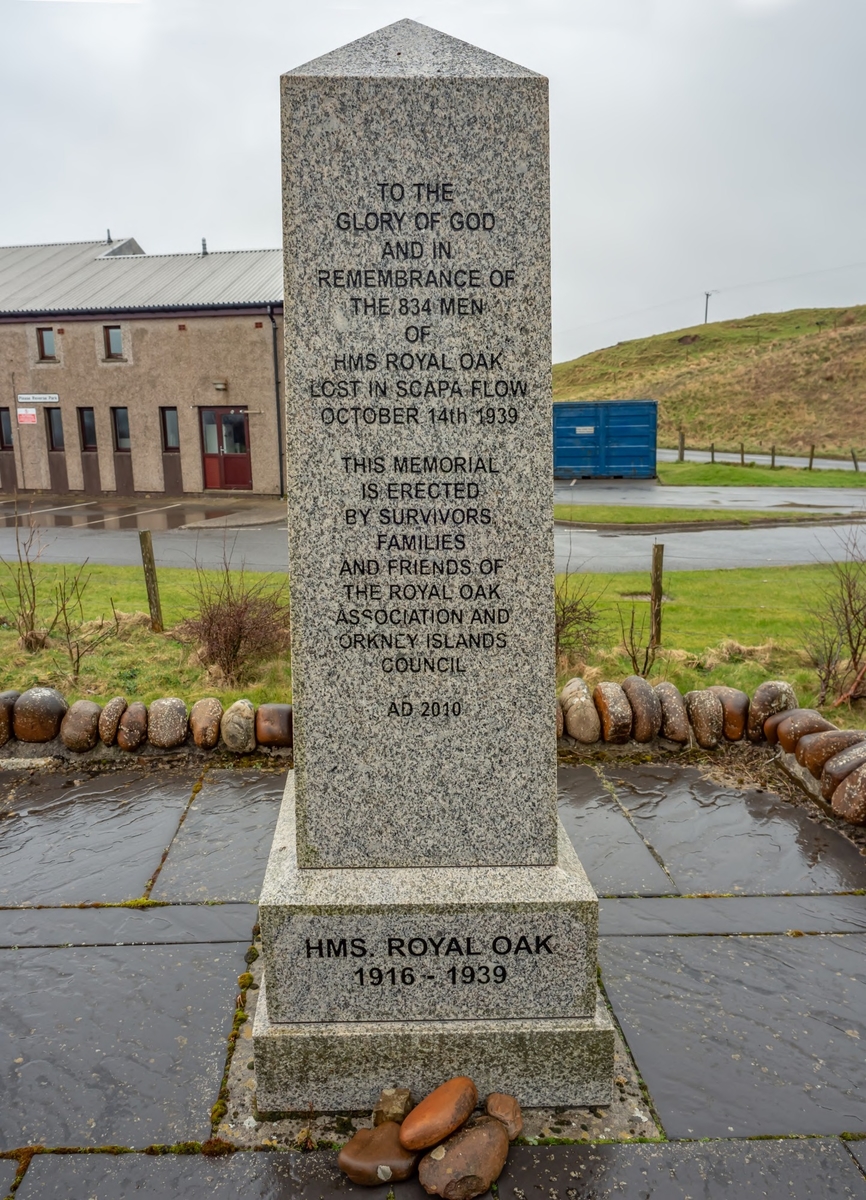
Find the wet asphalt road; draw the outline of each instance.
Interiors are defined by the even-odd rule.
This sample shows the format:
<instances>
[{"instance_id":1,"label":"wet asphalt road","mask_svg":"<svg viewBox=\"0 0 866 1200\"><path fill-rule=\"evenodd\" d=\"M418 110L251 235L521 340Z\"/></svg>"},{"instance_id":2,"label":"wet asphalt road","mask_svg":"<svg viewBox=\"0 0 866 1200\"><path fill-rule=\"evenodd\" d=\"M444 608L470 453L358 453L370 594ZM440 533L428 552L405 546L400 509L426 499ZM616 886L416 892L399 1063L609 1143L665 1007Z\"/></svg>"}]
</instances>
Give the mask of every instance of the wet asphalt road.
<instances>
[{"instance_id":1,"label":"wet asphalt road","mask_svg":"<svg viewBox=\"0 0 866 1200\"><path fill-rule=\"evenodd\" d=\"M576 481L573 485L563 481L556 481L554 487L554 502L558 504L720 509L780 512L811 511L826 513L863 513L866 508L866 488L806 487L769 487L727 486L713 487L665 486L653 480L600 480L596 481Z\"/></svg>"},{"instance_id":2,"label":"wet asphalt road","mask_svg":"<svg viewBox=\"0 0 866 1200\"><path fill-rule=\"evenodd\" d=\"M666 570L683 570L809 564L843 558L842 540L855 527L843 521L849 512L862 515L866 502L866 490L818 488L666 488L652 481L596 481L573 486L559 481L555 486L556 503L752 509L766 511L810 510L843 516L840 525L696 531L635 532L621 533L600 529L556 529L556 570L619 572L649 569L653 541L664 541ZM215 501L88 501L40 498L32 504L32 513L19 513L19 524L36 523L43 561L135 566L141 564L138 529L151 528L157 566L219 568L225 555L233 566L256 571L287 570L287 538L283 502L275 498L218 497ZM15 512L11 502L0 502L0 557L10 559L16 555Z\"/></svg>"},{"instance_id":3,"label":"wet asphalt road","mask_svg":"<svg viewBox=\"0 0 866 1200\"><path fill-rule=\"evenodd\" d=\"M705 531L701 532L627 533L556 529L556 562L558 571L624 572L649 569L653 544L657 539L665 544L665 567L667 571L808 564L841 559L843 536L863 527L842 524L837 526L787 527ZM152 534L157 566L219 568L226 554L232 566L257 571L276 571L287 569L286 529L281 525L225 530L171 530ZM42 560L46 562L84 562L114 565L140 565L139 534L133 530L98 530L86 529L42 529ZM0 557L8 559L16 554L14 530L0 528Z\"/></svg>"},{"instance_id":4,"label":"wet asphalt road","mask_svg":"<svg viewBox=\"0 0 866 1200\"><path fill-rule=\"evenodd\" d=\"M820 470L829 469L855 471L854 462L850 459L844 460L814 457L813 469ZM794 456L777 454L775 458L775 466L808 467L808 456ZM684 457L687 462L709 463L711 459L710 451L686 449ZM758 465L771 466L771 455L761 453L753 453L746 451L743 457L746 463L754 462ZM741 461L739 453L715 451L715 462L737 463ZM657 448L657 461L674 462L678 460L678 450Z\"/></svg>"}]
</instances>

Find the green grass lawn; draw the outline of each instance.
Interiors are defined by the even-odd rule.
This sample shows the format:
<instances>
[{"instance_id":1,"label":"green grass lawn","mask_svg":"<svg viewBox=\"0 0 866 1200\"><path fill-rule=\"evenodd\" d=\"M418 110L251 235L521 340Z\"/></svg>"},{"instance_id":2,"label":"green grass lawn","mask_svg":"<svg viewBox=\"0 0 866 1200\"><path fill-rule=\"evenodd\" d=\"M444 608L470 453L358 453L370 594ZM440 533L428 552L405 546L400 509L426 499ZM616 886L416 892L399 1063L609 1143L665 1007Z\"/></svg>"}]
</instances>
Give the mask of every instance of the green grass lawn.
<instances>
[{"instance_id":1,"label":"green grass lawn","mask_svg":"<svg viewBox=\"0 0 866 1200\"><path fill-rule=\"evenodd\" d=\"M728 522L748 526L758 520L773 520L788 523L794 523L814 519L814 515L801 512L718 509L678 508L670 507L578 505L554 505L554 520L577 522L582 524L605 525L610 524L637 525L678 523Z\"/></svg>"},{"instance_id":2,"label":"green grass lawn","mask_svg":"<svg viewBox=\"0 0 866 1200\"><path fill-rule=\"evenodd\" d=\"M802 704L813 706L819 683L804 648L808 639L809 609L817 604L831 576L828 566L810 566L665 573L664 583L662 651L650 676L652 682L669 679L684 692L721 682L750 692L768 677L791 681ZM617 648L622 642L618 608L628 620L634 602L639 628L642 615L649 630L649 572L576 576L574 582L589 579L591 594L596 595L601 627L599 641L584 663L559 664L560 682L584 669L593 683L605 678L620 680L633 669L626 655ZM839 725L858 726L866 720L866 704L832 710L832 719Z\"/></svg>"},{"instance_id":3,"label":"green grass lawn","mask_svg":"<svg viewBox=\"0 0 866 1200\"><path fill-rule=\"evenodd\" d=\"M750 466L740 466L739 464L678 463L659 463L657 469L660 483L667 485L698 486L716 487L721 486L845 487L866 488L866 471L822 470L809 470L805 468Z\"/></svg>"},{"instance_id":4,"label":"green grass lawn","mask_svg":"<svg viewBox=\"0 0 866 1200\"><path fill-rule=\"evenodd\" d=\"M243 696L256 702L291 700L291 672L288 654L252 669L239 688L224 688L197 660L193 646L182 643L172 630L192 612L196 571L172 568L157 571L166 634L153 634L146 618L123 620L121 636L107 640L93 656L85 658L77 684L70 679L69 664L61 638L54 637L48 649L31 654L20 648L16 631L8 626L8 612L0 629L0 690L14 687L20 690L38 684L58 687L67 698L90 698L102 703L118 693L147 702L164 695L178 695L191 702L204 696L217 695L225 705ZM112 619L111 602L123 614L148 614L148 605L142 570L138 567L93 566L84 569L90 580L84 593L84 620ZM46 598L42 616L47 620L53 587L62 574L62 566L39 564L40 593ZM9 594L9 576L0 570L0 585ZM248 572L250 583L269 577ZM274 576L275 585L285 577Z\"/></svg>"}]
</instances>

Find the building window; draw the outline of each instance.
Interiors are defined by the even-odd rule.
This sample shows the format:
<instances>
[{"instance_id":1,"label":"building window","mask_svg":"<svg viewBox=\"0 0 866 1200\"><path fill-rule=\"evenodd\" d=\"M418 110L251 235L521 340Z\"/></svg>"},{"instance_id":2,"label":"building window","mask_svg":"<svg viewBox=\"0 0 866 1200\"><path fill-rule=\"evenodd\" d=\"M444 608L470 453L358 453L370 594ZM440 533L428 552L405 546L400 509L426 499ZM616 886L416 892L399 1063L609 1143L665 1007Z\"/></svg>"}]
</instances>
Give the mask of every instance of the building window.
<instances>
[{"instance_id":1,"label":"building window","mask_svg":"<svg viewBox=\"0 0 866 1200\"><path fill-rule=\"evenodd\" d=\"M162 433L163 452L171 453L179 452L178 412L176 407L164 407L160 409Z\"/></svg>"},{"instance_id":2,"label":"building window","mask_svg":"<svg viewBox=\"0 0 866 1200\"><path fill-rule=\"evenodd\" d=\"M78 411L81 442L81 447L83 451L97 451L97 446L94 408L79 408Z\"/></svg>"},{"instance_id":3,"label":"building window","mask_svg":"<svg viewBox=\"0 0 866 1200\"><path fill-rule=\"evenodd\" d=\"M9 407L4 407L0 409L0 450L13 450L12 432L11 413Z\"/></svg>"},{"instance_id":4,"label":"building window","mask_svg":"<svg viewBox=\"0 0 866 1200\"><path fill-rule=\"evenodd\" d=\"M61 410L58 408L49 408L45 410L46 412L46 418L48 435L49 449L53 451L64 451L65 447Z\"/></svg>"},{"instance_id":5,"label":"building window","mask_svg":"<svg viewBox=\"0 0 866 1200\"><path fill-rule=\"evenodd\" d=\"M38 353L40 361L56 361L56 351L55 336L53 328L37 328L37 337Z\"/></svg>"},{"instance_id":6,"label":"building window","mask_svg":"<svg viewBox=\"0 0 866 1200\"><path fill-rule=\"evenodd\" d=\"M115 451L126 452L131 451L131 442L128 409L124 407L111 409Z\"/></svg>"},{"instance_id":7,"label":"building window","mask_svg":"<svg viewBox=\"0 0 866 1200\"><path fill-rule=\"evenodd\" d=\"M123 359L123 349L122 332L120 326L104 326L105 359Z\"/></svg>"}]
</instances>

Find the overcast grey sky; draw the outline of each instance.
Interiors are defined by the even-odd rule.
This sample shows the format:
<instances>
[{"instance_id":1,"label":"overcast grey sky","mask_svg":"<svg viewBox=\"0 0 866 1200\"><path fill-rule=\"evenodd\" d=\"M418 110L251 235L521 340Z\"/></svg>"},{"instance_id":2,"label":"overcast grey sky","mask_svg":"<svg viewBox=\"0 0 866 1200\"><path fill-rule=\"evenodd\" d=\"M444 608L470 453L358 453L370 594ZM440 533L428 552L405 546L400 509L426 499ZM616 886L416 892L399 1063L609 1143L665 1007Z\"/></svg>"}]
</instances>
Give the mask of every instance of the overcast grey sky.
<instances>
[{"instance_id":1,"label":"overcast grey sky","mask_svg":"<svg viewBox=\"0 0 866 1200\"><path fill-rule=\"evenodd\" d=\"M551 90L554 322L554 356L558 361L619 340L700 322L708 288L711 319L810 305L845 305L866 301L866 157L864 153L866 18L865 0L452 0L341 0L0 0L0 244L50 242L134 234L148 252L196 250L205 234L211 249L275 246L280 243L278 74L394 20L410 16L550 76Z\"/></svg>"}]
</instances>

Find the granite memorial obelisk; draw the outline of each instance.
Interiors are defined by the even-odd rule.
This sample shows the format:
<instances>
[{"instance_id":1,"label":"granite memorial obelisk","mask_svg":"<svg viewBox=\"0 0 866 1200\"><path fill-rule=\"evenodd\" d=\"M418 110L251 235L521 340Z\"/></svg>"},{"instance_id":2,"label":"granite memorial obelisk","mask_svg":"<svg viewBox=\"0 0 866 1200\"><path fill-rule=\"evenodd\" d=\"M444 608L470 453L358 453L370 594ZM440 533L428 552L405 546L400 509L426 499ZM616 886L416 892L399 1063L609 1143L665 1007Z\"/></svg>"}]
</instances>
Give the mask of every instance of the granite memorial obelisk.
<instances>
[{"instance_id":1,"label":"granite memorial obelisk","mask_svg":"<svg viewBox=\"0 0 866 1200\"><path fill-rule=\"evenodd\" d=\"M556 816L547 81L542 76L421 25L403 20L286 74L282 82L287 432L295 756L260 900L265 984L254 1029L258 1108L264 1110L367 1108L382 1087L400 1085L423 1093L452 1074L469 1074L483 1090L513 1091L522 1104L606 1103L612 1090L613 1031L596 986L597 899Z\"/></svg>"}]
</instances>

